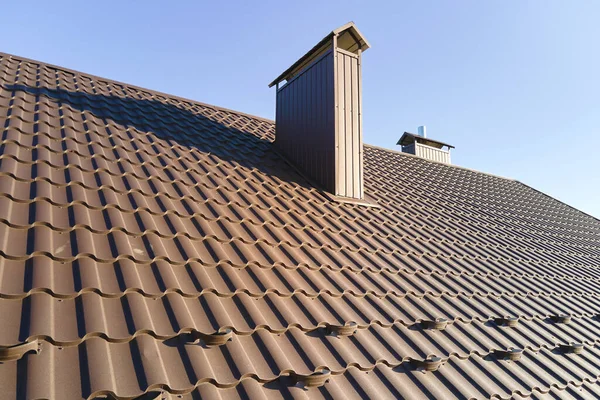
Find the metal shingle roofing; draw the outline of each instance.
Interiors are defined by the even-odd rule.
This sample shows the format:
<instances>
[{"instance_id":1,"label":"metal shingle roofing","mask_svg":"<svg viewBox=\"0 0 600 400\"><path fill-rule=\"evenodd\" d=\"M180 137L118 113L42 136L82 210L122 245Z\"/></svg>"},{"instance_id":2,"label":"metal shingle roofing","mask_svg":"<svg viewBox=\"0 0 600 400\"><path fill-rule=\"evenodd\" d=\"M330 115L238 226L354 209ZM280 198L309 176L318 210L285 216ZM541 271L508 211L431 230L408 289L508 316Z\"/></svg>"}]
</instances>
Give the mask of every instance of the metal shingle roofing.
<instances>
[{"instance_id":1,"label":"metal shingle roofing","mask_svg":"<svg viewBox=\"0 0 600 400\"><path fill-rule=\"evenodd\" d=\"M0 53L0 317L0 388L8 398L87 398L105 396L131 399L146 393L152 398L282 398L382 398L598 397L600 370L599 221L520 183L365 145L365 191L378 208L331 201L310 185L273 150L274 122Z\"/></svg>"}]
</instances>

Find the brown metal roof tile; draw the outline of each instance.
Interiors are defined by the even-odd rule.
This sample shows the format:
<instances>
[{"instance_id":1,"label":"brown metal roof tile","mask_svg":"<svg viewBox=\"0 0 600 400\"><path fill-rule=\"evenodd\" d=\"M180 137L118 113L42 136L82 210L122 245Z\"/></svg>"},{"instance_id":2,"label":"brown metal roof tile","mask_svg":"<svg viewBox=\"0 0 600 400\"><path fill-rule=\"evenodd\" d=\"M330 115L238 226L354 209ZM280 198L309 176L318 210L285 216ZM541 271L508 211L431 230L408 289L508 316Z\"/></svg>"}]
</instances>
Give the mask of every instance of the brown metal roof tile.
<instances>
[{"instance_id":1,"label":"brown metal roof tile","mask_svg":"<svg viewBox=\"0 0 600 400\"><path fill-rule=\"evenodd\" d=\"M13 398L84 398L103 395L129 399L150 392L162 396L246 398L333 398L524 397L598 397L594 384L600 376L599 274L595 269L600 257L599 222L517 182L365 146L365 188L378 208L336 203L325 198L272 150L273 122L0 53L0 210L0 351L19 359L0 363L0 386ZM522 349L512 362L510 349Z\"/></svg>"}]
</instances>

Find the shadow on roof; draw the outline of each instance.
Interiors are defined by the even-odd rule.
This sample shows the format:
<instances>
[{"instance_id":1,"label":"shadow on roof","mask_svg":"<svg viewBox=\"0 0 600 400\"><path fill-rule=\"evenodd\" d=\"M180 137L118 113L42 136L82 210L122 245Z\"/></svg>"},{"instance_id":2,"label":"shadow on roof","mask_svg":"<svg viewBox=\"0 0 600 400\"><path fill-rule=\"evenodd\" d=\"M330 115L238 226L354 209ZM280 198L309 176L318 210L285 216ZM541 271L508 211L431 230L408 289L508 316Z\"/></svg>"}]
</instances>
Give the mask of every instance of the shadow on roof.
<instances>
[{"instance_id":1,"label":"shadow on roof","mask_svg":"<svg viewBox=\"0 0 600 400\"><path fill-rule=\"evenodd\" d=\"M114 96L76 92L59 89L37 88L24 85L5 85L4 89L11 91L22 91L35 96L43 95L60 105L68 105L75 110L90 112L106 126L111 122L117 125L124 132L133 130L133 136L128 132L127 136L135 137L135 130L140 135L147 135L150 143L157 139L168 142L168 146L177 144L219 158L216 162L225 162L251 169L257 169L264 174L278 178L283 181L310 188L311 184L288 164L275 150L271 137L272 123L199 104L189 102L190 110L167 102L171 99L161 100ZM241 130L233 125L243 126Z\"/></svg>"}]
</instances>

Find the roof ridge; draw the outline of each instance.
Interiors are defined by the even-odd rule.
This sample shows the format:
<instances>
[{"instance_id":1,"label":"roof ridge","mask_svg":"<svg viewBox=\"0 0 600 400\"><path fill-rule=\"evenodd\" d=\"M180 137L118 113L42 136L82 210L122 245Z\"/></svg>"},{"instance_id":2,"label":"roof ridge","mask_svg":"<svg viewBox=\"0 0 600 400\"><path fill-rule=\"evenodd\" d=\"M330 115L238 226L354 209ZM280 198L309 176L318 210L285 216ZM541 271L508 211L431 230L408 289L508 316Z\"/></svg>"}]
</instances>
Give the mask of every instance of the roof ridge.
<instances>
[{"instance_id":1,"label":"roof ridge","mask_svg":"<svg viewBox=\"0 0 600 400\"><path fill-rule=\"evenodd\" d=\"M468 171L475 173L493 177L513 182L518 182L518 180L490 173L477 170L470 168L452 164L426 159L422 157L406 153L398 150L390 149L375 145L365 143L364 146L370 147L379 150L385 151L393 154L397 154L403 156L414 158L428 162L442 165L448 167L455 168Z\"/></svg>"},{"instance_id":2,"label":"roof ridge","mask_svg":"<svg viewBox=\"0 0 600 400\"><path fill-rule=\"evenodd\" d=\"M60 66L29 58L3 52L0 52L0 57L7 57L11 59L16 59L22 61L34 63L51 68L78 75L101 80L107 81L111 83L121 85L130 88L148 92L153 95L158 95L177 100L191 103L207 107L211 107L223 111L264 121L265 122L275 123L274 120L231 109L224 107L202 102L188 98L167 93L135 85L88 73Z\"/></svg>"},{"instance_id":3,"label":"roof ridge","mask_svg":"<svg viewBox=\"0 0 600 400\"><path fill-rule=\"evenodd\" d=\"M551 199L560 203L569 208L587 216L593 219L598 222L600 222L600 218L594 216L588 213L570 205L567 203L559 199L549 195L546 193L518 180L514 180L524 186L539 193L544 196L551 198Z\"/></svg>"}]
</instances>

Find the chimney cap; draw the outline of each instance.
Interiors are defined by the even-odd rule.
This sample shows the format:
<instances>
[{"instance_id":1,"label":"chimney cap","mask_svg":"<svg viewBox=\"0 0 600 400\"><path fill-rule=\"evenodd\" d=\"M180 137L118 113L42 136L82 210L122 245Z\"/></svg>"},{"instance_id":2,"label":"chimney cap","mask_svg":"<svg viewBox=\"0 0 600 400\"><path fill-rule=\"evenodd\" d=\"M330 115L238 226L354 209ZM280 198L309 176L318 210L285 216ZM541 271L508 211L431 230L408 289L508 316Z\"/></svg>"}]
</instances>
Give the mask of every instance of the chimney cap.
<instances>
[{"instance_id":1,"label":"chimney cap","mask_svg":"<svg viewBox=\"0 0 600 400\"><path fill-rule=\"evenodd\" d=\"M441 148L445 146L449 148L455 148L455 146L439 141L433 139L427 138L409 132L405 132L400 139L396 144L404 146L412 144L416 142L436 148Z\"/></svg>"},{"instance_id":2,"label":"chimney cap","mask_svg":"<svg viewBox=\"0 0 600 400\"><path fill-rule=\"evenodd\" d=\"M325 47L328 47L329 43L334 37L338 38L337 45L344 50L355 53L359 51L365 51L371 46L366 39L361 33L352 21L332 31L326 36L316 45L269 84L270 88L284 80L288 81L309 63L322 53Z\"/></svg>"}]
</instances>

